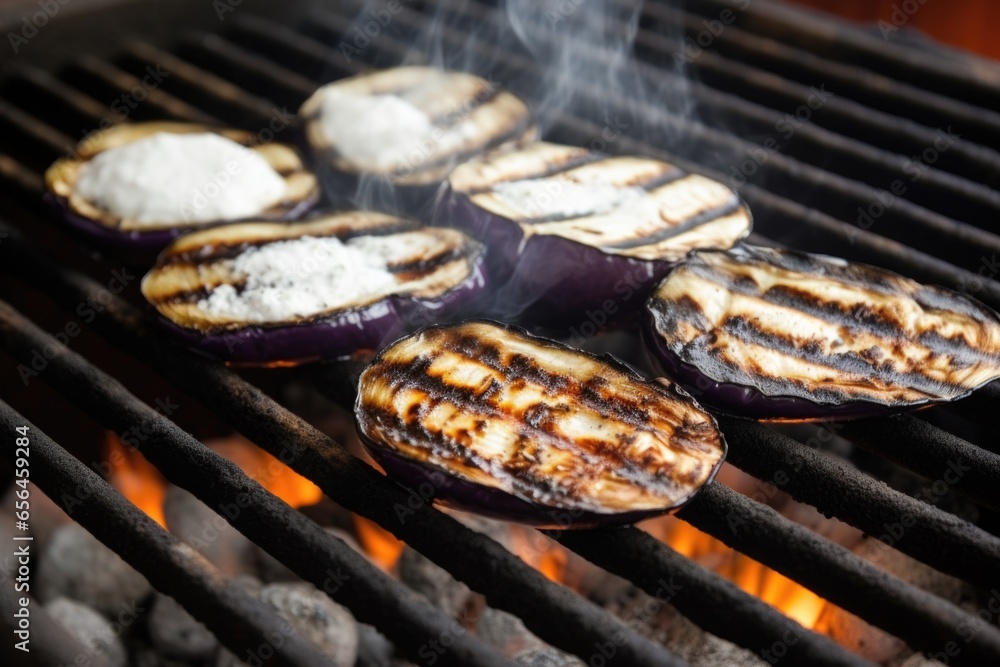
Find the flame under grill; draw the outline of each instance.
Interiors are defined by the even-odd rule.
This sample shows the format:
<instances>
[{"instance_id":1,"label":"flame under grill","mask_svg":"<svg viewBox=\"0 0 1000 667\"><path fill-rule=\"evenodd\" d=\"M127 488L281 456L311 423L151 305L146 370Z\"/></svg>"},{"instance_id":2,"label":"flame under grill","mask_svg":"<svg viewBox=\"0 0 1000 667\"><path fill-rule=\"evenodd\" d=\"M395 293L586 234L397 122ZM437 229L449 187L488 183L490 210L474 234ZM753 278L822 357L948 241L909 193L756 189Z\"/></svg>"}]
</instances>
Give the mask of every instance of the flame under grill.
<instances>
[{"instance_id":1,"label":"flame under grill","mask_svg":"<svg viewBox=\"0 0 1000 667\"><path fill-rule=\"evenodd\" d=\"M280 22L254 16L259 7L248 2L218 24L206 6L206 24L177 39L143 41L97 44L47 70L19 63L0 79L0 190L10 212L0 228L0 267L72 312L83 300L105 304L92 327L319 486L334 501L396 535L488 599L491 606L517 614L538 637L586 660L608 642L617 648L613 665L679 665L683 662L591 603L546 578L495 542L423 503L401 518L397 507L412 507L410 496L234 372L177 347L146 328L138 309L49 253L85 264L39 208L43 169L75 145L77 128L97 128L110 113L102 101L145 90L128 119L170 119L231 125L254 131L268 127L282 109L296 110L318 85L378 65L396 64L409 50L409 42L437 12L451 17L440 33L444 49L462 49L468 65L501 81L526 82L518 93L528 96L542 72L527 54L467 39L468 31L501 18L487 1L404 3L391 25L349 60L335 47L352 29L356 11L297 9ZM698 80L688 88L700 122L628 99L611 111L636 126L607 145L611 152L643 152L740 187L756 218L755 241L839 255L880 265L921 281L969 289L992 308L1000 308L1000 284L989 276L1000 237L992 231L1000 205L1000 152L1000 77L921 49L896 46L851 29L828 30L828 25L761 0L736 16L688 65ZM507 664L500 655L470 635L456 635L452 623L161 415L76 352L64 349L48 361L44 381L106 428L122 431L147 422L153 431L140 450L167 478L216 508L241 500L229 522L301 576L326 591L414 658L432 639L451 634L454 644L438 664L471 666ZM900 579L718 482L680 512L678 517L920 650L939 652L963 626L975 630L953 664L1000 663L1000 629ZM894 548L986 591L1000 583L1000 537L900 491L769 426L722 418L732 465L875 537L905 518L911 524ZM73 517L118 552L158 588L193 609L226 646L243 654L277 623L63 449L33 428L32 477L50 497L85 493L90 500ZM566 533L559 543L656 596L666 579L678 585L669 602L703 629L756 652L783 645L785 665L868 665L824 635L811 631L637 528ZM979 445L995 433L988 415L1000 398L996 385L940 413L846 424L836 432L868 452L934 480L958 460L968 468L951 487L988 510L1000 510L1000 455ZM636 40L635 74L652 86L674 86L674 55L734 2L690 0L682 12L656 1L645 4ZM23 364L55 341L23 315L0 303L0 343ZM602 119L562 114L548 136L554 140L584 146L602 135ZM304 642L290 641L275 651L275 665L320 665L327 660ZM26 422L14 409L0 402L5 430ZM581 80L575 93L583 99L603 100L600 88ZM907 191L887 205L882 193L902 178ZM57 52L55 31L27 47ZM782 117L810 113L787 137ZM925 156L918 180L909 181L914 156ZM170 74L143 88L157 66ZM83 26L94 17L67 17ZM176 14L163 5L164 23ZM781 150L767 151L769 137Z\"/></svg>"}]
</instances>

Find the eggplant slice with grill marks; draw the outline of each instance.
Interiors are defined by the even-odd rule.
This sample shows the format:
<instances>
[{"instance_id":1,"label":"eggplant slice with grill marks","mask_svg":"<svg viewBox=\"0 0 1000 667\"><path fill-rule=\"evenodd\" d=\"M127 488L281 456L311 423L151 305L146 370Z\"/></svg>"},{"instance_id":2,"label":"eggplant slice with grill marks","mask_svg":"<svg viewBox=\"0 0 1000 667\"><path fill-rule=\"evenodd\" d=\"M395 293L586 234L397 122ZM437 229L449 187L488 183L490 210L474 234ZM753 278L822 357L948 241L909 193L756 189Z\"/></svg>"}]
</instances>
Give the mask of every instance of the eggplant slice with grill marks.
<instances>
[{"instance_id":1,"label":"eggplant slice with grill marks","mask_svg":"<svg viewBox=\"0 0 1000 667\"><path fill-rule=\"evenodd\" d=\"M392 478L416 489L430 483L436 501L460 509L539 526L573 528L630 523L679 508L712 480L725 457L726 443L715 422L689 395L664 380L648 381L614 358L592 355L511 327L482 320L429 328L403 338L382 351L361 375L355 414L363 444Z\"/></svg>"},{"instance_id":2,"label":"eggplant slice with grill marks","mask_svg":"<svg viewBox=\"0 0 1000 667\"><path fill-rule=\"evenodd\" d=\"M386 208L410 211L428 206L441 183L456 165L480 153L510 141L538 136L527 106L516 96L500 89L498 84L471 74L414 66L375 71L334 82L319 88L300 108L302 149L309 155L316 171L321 174L330 196L361 208Z\"/></svg>"},{"instance_id":3,"label":"eggplant slice with grill marks","mask_svg":"<svg viewBox=\"0 0 1000 667\"><path fill-rule=\"evenodd\" d=\"M246 364L286 364L349 356L357 352L375 350L407 329L447 319L474 302L486 286L482 245L457 230L422 227L413 222L379 212L340 212L300 223L247 223L194 232L178 239L162 253L155 268L143 278L142 293L160 314L160 321L189 345L224 360Z\"/></svg>"},{"instance_id":4,"label":"eggplant slice with grill marks","mask_svg":"<svg viewBox=\"0 0 1000 667\"><path fill-rule=\"evenodd\" d=\"M1000 316L976 300L942 288L923 285L883 269L826 256L743 245L727 251L698 251L675 268L654 290L647 303L646 345L663 372L711 408L751 418L792 421L873 416L960 398L1000 376Z\"/></svg>"},{"instance_id":5,"label":"eggplant slice with grill marks","mask_svg":"<svg viewBox=\"0 0 1000 667\"><path fill-rule=\"evenodd\" d=\"M100 246L127 251L150 261L177 236L191 230L250 219L263 220L291 220L300 217L317 203L321 192L315 176L305 168L293 147L276 143L258 143L255 135L244 131L177 122L146 122L120 125L87 137L77 146L75 154L56 161L46 172L47 198L62 220Z\"/></svg>"},{"instance_id":6,"label":"eggplant slice with grill marks","mask_svg":"<svg viewBox=\"0 0 1000 667\"><path fill-rule=\"evenodd\" d=\"M533 142L497 150L460 166L451 173L434 217L437 224L459 228L486 242L491 271L498 284L505 283L497 297L496 314L502 319L520 318L523 322L551 327L579 326L580 322L618 318L638 311L653 284L693 248L728 248L749 233L753 224L749 210L732 189L705 177L685 172L672 164L647 157L599 155L581 148L542 142ZM590 315L597 310L605 316L596 320Z\"/></svg>"}]
</instances>

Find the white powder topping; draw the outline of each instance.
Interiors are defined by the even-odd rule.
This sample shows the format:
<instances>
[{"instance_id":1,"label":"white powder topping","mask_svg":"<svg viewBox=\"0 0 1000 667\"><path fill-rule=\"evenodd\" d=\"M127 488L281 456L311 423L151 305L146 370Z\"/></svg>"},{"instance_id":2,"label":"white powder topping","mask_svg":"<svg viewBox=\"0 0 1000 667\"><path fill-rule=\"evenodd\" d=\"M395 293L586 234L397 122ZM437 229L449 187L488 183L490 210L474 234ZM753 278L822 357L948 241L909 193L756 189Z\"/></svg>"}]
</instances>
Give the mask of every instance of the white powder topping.
<instances>
[{"instance_id":1,"label":"white powder topping","mask_svg":"<svg viewBox=\"0 0 1000 667\"><path fill-rule=\"evenodd\" d=\"M208 297L199 301L198 307L211 315L253 323L286 321L290 319L307 317L370 299L391 291L397 284L395 276L386 269L386 263L396 257L405 257L405 252L384 240L382 250L377 252L377 237L359 237L344 243L333 237L303 237L297 239L277 242L250 249L225 263L237 278L245 278L244 287L238 292L232 285L224 284L215 288Z\"/></svg>"},{"instance_id":2,"label":"white powder topping","mask_svg":"<svg viewBox=\"0 0 1000 667\"><path fill-rule=\"evenodd\" d=\"M443 125L436 125L429 115L406 99L395 95L359 95L330 88L324 95L321 106L320 123L323 132L340 155L346 159L367 169L385 171L407 167L414 169L441 156L461 150L479 131L470 111L454 114L446 118Z\"/></svg>"},{"instance_id":3,"label":"white powder topping","mask_svg":"<svg viewBox=\"0 0 1000 667\"><path fill-rule=\"evenodd\" d=\"M340 154L351 161L381 169L387 169L405 164L410 153L430 137L435 129L431 118L416 106L396 95L357 95L330 88L322 99L320 120L323 131Z\"/></svg>"},{"instance_id":4,"label":"white powder topping","mask_svg":"<svg viewBox=\"0 0 1000 667\"><path fill-rule=\"evenodd\" d=\"M616 209L633 206L641 201L648 193L640 187L623 187L600 182L582 183L550 178L539 178L499 183L493 187L493 194L520 217L532 219L555 217L565 219L600 214Z\"/></svg>"},{"instance_id":5,"label":"white powder topping","mask_svg":"<svg viewBox=\"0 0 1000 667\"><path fill-rule=\"evenodd\" d=\"M279 202L285 195L286 185L283 179L259 153L214 133L195 133L187 134L158 133L102 152L81 166L75 187L77 194L98 207L116 216L147 224L195 223L251 217Z\"/></svg>"}]
</instances>

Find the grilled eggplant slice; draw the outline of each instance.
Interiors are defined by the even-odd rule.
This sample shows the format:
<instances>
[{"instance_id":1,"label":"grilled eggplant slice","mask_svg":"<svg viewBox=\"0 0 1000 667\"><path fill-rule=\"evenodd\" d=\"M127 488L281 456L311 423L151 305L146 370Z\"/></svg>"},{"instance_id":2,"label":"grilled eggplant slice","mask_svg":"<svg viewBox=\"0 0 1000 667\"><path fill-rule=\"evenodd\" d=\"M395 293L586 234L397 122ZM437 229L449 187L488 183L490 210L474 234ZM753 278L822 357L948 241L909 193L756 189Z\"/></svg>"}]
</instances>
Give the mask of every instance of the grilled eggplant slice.
<instances>
[{"instance_id":1,"label":"grilled eggplant slice","mask_svg":"<svg viewBox=\"0 0 1000 667\"><path fill-rule=\"evenodd\" d=\"M101 246L128 251L151 259L172 240L185 231L248 219L281 220L298 218L315 205L321 193L315 176L305 168L293 148L275 143L255 144L256 136L243 131L176 122L150 122L120 125L88 137L79 144L74 155L56 161L46 172L47 197L65 223ZM232 184L242 178L249 178L251 172L265 178L274 195L261 200L260 210L248 210L246 198ZM197 174L207 169L203 183L199 180L191 193L176 192L178 176ZM222 201L228 197L239 214L205 220L205 211L222 210ZM81 178L88 190L99 191L101 202L80 194ZM128 146L127 163L114 163ZM258 182L243 182L244 189L254 190ZM206 155L221 163L210 168ZM180 213L170 212L177 203L182 205ZM96 177L95 163L103 173ZM164 170L154 176L152 167ZM115 211L124 205L128 212ZM223 157L232 153L233 161ZM228 152L219 151L220 143Z\"/></svg>"},{"instance_id":2,"label":"grilled eggplant slice","mask_svg":"<svg viewBox=\"0 0 1000 667\"><path fill-rule=\"evenodd\" d=\"M826 256L743 245L727 251L698 251L677 267L656 287L647 304L646 346L666 375L682 385L706 406L737 415L770 420L807 420L872 416L960 398L1000 375L1000 316L975 300L942 288L923 285L885 270Z\"/></svg>"},{"instance_id":3,"label":"grilled eggplant slice","mask_svg":"<svg viewBox=\"0 0 1000 667\"><path fill-rule=\"evenodd\" d=\"M303 150L311 156L315 170L321 174L331 197L341 199L361 208L381 208L395 211L426 207L451 169L472 156L512 140L538 135L525 104L511 93L500 90L498 84L467 73L445 71L427 67L401 67L356 75L321 87L301 107Z\"/></svg>"},{"instance_id":4,"label":"grilled eggplant slice","mask_svg":"<svg viewBox=\"0 0 1000 667\"><path fill-rule=\"evenodd\" d=\"M142 293L161 315L161 322L190 345L222 359L247 364L299 363L318 359L344 357L363 350L373 350L404 332L406 328L443 320L471 303L486 287L482 245L457 230L422 227L411 221L376 212L342 212L299 223L244 223L195 232L180 237L162 253L155 268L143 278Z\"/></svg>"},{"instance_id":5,"label":"grilled eggplant slice","mask_svg":"<svg viewBox=\"0 0 1000 667\"><path fill-rule=\"evenodd\" d=\"M712 480L725 457L726 443L715 422L690 396L665 381L648 381L612 357L601 358L497 323L474 321L450 326L430 327L400 340L383 350L361 375L355 415L363 443L388 474L405 485L423 489L430 483L436 501L456 508L539 526L566 528L629 523L678 508Z\"/></svg>"},{"instance_id":6,"label":"grilled eggplant slice","mask_svg":"<svg viewBox=\"0 0 1000 667\"><path fill-rule=\"evenodd\" d=\"M448 186L435 213L435 223L460 228L483 240L489 249L490 270L498 284L506 282L499 295L495 313L503 320L520 317L527 323L561 327L590 321L595 325L639 311L652 285L689 251L696 248L727 248L748 234L753 224L748 208L730 188L657 159L632 156L611 157L576 147L533 141L519 146L502 148L457 167L448 178Z\"/></svg>"}]
</instances>

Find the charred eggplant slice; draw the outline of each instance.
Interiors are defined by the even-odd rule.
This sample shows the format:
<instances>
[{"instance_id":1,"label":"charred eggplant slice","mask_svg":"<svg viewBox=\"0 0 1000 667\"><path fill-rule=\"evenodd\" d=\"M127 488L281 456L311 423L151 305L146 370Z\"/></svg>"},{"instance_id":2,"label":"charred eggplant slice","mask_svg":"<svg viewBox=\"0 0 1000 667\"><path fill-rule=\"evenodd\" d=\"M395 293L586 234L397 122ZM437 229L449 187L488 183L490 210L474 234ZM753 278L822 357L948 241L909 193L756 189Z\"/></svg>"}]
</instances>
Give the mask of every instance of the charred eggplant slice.
<instances>
[{"instance_id":1,"label":"charred eggplant slice","mask_svg":"<svg viewBox=\"0 0 1000 667\"><path fill-rule=\"evenodd\" d=\"M347 356L362 350L374 350L411 327L448 318L464 306L469 306L486 286L482 246L457 230L422 227L413 222L376 212L343 212L298 223L246 223L193 232L178 239L162 253L154 269L143 279L142 293L160 314L162 323L192 346L224 360L248 364L294 363Z\"/></svg>"},{"instance_id":2,"label":"charred eggplant slice","mask_svg":"<svg viewBox=\"0 0 1000 667\"><path fill-rule=\"evenodd\" d=\"M363 208L393 206L421 206L428 203L453 166L505 142L537 134L526 105L514 95L500 89L498 84L467 73L444 71L427 67L402 67L366 73L320 87L301 107L303 149L311 155L316 171L322 174L332 198L349 196L351 203Z\"/></svg>"},{"instance_id":3,"label":"charred eggplant slice","mask_svg":"<svg viewBox=\"0 0 1000 667\"><path fill-rule=\"evenodd\" d=\"M474 321L450 326L430 327L400 340L383 350L361 376L355 412L360 434L369 452L395 480L417 488L431 484L436 501L453 507L540 526L566 528L629 523L678 508L712 480L726 454L726 443L715 422L690 396L665 381L648 381L611 357L601 358L497 323Z\"/></svg>"},{"instance_id":4,"label":"charred eggplant slice","mask_svg":"<svg viewBox=\"0 0 1000 667\"><path fill-rule=\"evenodd\" d=\"M318 201L320 191L315 176L305 168L293 147L274 143L254 143L257 137L247 132L185 123L151 122L121 125L90 136L79 144L74 155L56 161L46 172L47 195L64 221L102 246L135 251L152 257L182 232L247 219L274 220L293 219L302 215Z\"/></svg>"},{"instance_id":5,"label":"charred eggplant slice","mask_svg":"<svg viewBox=\"0 0 1000 667\"><path fill-rule=\"evenodd\" d=\"M960 398L1000 375L1000 317L984 305L947 289L923 285L885 270L832 257L752 246L739 246L727 251L696 251L655 288L647 303L646 345L666 375L681 384L707 406L740 416L776 420L799 420L866 417Z\"/></svg>"},{"instance_id":6,"label":"charred eggplant slice","mask_svg":"<svg viewBox=\"0 0 1000 667\"><path fill-rule=\"evenodd\" d=\"M457 167L448 178L448 191L440 200L434 222L462 229L483 240L489 249L491 272L498 281L507 281L498 297L497 316L505 320L521 316L525 322L550 326L576 326L589 320L594 324L638 311L654 282L694 248L727 248L748 234L753 224L748 208L730 188L657 159L631 156L611 157L576 147L533 141L519 146L502 148Z\"/></svg>"}]
</instances>

